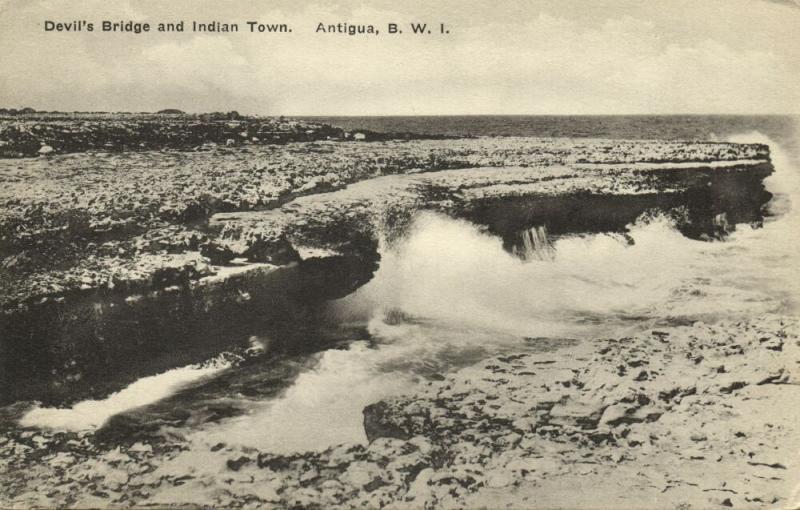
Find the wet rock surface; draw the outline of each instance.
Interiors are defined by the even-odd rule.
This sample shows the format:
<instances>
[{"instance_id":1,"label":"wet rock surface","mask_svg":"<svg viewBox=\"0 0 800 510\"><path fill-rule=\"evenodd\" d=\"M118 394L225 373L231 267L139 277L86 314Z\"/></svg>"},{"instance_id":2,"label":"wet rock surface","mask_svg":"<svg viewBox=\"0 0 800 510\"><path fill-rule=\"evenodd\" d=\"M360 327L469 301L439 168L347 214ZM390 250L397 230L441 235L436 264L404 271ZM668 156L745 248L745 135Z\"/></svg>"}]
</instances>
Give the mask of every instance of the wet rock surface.
<instances>
[{"instance_id":1,"label":"wet rock surface","mask_svg":"<svg viewBox=\"0 0 800 510\"><path fill-rule=\"evenodd\" d=\"M0 499L6 507L68 507L197 506L289 508L500 508L504 507L571 508L796 508L799 462L794 448L800 440L797 427L800 368L800 329L796 318L768 315L744 321L662 328L627 337L579 342L551 339L541 352L500 355L427 384L420 392L369 405L364 411L369 444L342 445L318 452L282 456L238 446L187 441L167 428L158 441L105 443L92 434L58 433L16 429L4 430L0 443Z\"/></svg>"},{"instance_id":2,"label":"wet rock surface","mask_svg":"<svg viewBox=\"0 0 800 510\"><path fill-rule=\"evenodd\" d=\"M798 467L795 448L799 436L795 425L800 367L797 320L767 317L758 320L657 330L641 336L586 343L545 356L525 354L500 357L462 371L443 382L434 384L425 394L381 403L365 410L365 426L370 437L407 437L424 433L452 459L452 469L474 467L484 477L474 477L465 494L456 496L439 492L443 506L516 506L527 501L531 506L663 508L727 506L792 508L797 505ZM775 352L769 345L787 346L787 351Z\"/></svg>"}]
</instances>

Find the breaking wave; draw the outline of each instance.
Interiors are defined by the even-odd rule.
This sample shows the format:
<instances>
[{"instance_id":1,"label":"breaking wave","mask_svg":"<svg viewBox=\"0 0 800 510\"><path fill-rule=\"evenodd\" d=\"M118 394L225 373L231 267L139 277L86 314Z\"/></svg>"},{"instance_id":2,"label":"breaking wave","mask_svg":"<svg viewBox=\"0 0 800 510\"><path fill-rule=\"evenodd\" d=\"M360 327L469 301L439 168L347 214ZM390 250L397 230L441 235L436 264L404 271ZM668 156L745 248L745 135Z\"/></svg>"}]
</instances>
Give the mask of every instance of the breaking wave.
<instances>
[{"instance_id":1,"label":"breaking wave","mask_svg":"<svg viewBox=\"0 0 800 510\"><path fill-rule=\"evenodd\" d=\"M422 213L416 220L406 240L393 249L384 249L379 270L371 282L341 303L344 313L369 314L376 320L396 311L418 319L439 321L526 336L592 336L631 327L647 327L667 321L713 320L787 308L798 293L786 277L798 261L798 212L791 207L792 200L800 196L800 174L780 147L757 133L736 137L733 141L756 141L769 144L777 171L765 184L776 196L768 211L776 217L767 220L763 229L741 224L726 242L697 241L683 236L667 214L644 215L628 228L628 234L573 235L550 240L542 227L523 234L523 253L506 253L500 240L470 223L431 213Z\"/></svg>"}]
</instances>

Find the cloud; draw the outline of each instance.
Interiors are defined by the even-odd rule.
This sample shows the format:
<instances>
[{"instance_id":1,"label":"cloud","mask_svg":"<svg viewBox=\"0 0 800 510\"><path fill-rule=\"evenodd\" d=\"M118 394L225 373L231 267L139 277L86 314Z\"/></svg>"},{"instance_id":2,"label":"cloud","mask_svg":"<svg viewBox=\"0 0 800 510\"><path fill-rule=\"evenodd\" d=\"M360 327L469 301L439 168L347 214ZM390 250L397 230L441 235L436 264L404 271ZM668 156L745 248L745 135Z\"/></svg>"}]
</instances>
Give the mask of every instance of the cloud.
<instances>
[{"instance_id":1,"label":"cloud","mask_svg":"<svg viewBox=\"0 0 800 510\"><path fill-rule=\"evenodd\" d=\"M540 113L796 113L800 93L794 85L800 78L795 28L800 16L772 3L754 4L737 0L697 4L680 1L664 4L619 1L618 8L598 10L579 2L499 2L493 9L456 2L342 2L334 6L240 0L235 2L91 2L85 5L60 0L0 3L1 95L9 106L29 105L48 109L153 110L168 107L197 111L228 109L273 114L385 114ZM39 24L48 19L104 19L230 21L258 20L289 23L292 34L85 34L44 33ZM383 31L387 22L449 23L450 36L353 36L313 33L317 23L373 23Z\"/></svg>"}]
</instances>

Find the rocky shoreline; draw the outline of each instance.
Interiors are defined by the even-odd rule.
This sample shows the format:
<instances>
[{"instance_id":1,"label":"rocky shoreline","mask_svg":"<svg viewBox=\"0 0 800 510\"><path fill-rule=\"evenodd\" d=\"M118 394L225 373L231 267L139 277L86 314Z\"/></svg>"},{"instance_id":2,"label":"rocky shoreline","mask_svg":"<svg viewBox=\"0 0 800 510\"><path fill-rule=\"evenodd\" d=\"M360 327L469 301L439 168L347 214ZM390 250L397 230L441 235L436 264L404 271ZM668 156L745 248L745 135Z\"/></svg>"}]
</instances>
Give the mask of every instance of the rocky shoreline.
<instances>
[{"instance_id":1,"label":"rocky shoreline","mask_svg":"<svg viewBox=\"0 0 800 510\"><path fill-rule=\"evenodd\" d=\"M437 172L419 182L403 186L416 188L413 207L419 208L431 201L461 200L460 209L489 198L576 194L637 195L679 193L716 174L747 173L757 183L772 172L768 146L760 145L666 142L506 138L473 140L393 141L364 145L331 142L294 144L284 148L260 147L220 149L207 153L170 153L156 152L90 153L15 161L0 161L0 175L5 185L0 201L0 252L5 277L0 288L0 305L5 310L20 308L73 291L124 286L152 289L172 285L171 278L157 278L159 266L187 267L181 274L194 281L209 273L197 265L196 255L220 264L239 256L250 262L286 263L296 256L284 250L285 240L279 231L274 238L232 239L242 246L224 246L233 235L208 225L220 213L260 213L274 210L279 223L305 205L296 199L307 196L324 197L353 183L385 176ZM298 232L294 244L308 244L302 224L308 214L289 227ZM461 173L460 169L485 169L473 175ZM761 193L753 199L762 203L770 196ZM345 192L336 196L350 200Z\"/></svg>"},{"instance_id":2,"label":"rocky shoreline","mask_svg":"<svg viewBox=\"0 0 800 510\"><path fill-rule=\"evenodd\" d=\"M391 141L362 144L327 142L214 149L208 152L150 152L88 153L19 160L0 160L0 175L5 182L0 219L0 308L0 352L7 361L0 380L6 402L24 398L55 402L107 394L164 366L171 352L182 353L172 363L194 363L241 344L261 323L236 335L213 334L215 328L188 329L182 326L251 315L248 310L275 310L271 316L304 316L304 299L283 299L294 296L341 296L367 281L378 263L378 242L402 236L406 225L418 211L434 211L476 222L505 239L510 250L520 231L545 223L556 234L620 231L651 208L680 215L679 228L689 237L721 237L735 223L760 223L762 205L770 199L761 181L773 171L768 146L741 144L515 138L476 139ZM266 278L238 277L248 285L233 289L225 275L250 271ZM130 324L139 324L135 345L130 343ZM185 347L191 343L208 347L195 351ZM178 325L160 329L147 324Z\"/></svg>"},{"instance_id":3,"label":"rocky shoreline","mask_svg":"<svg viewBox=\"0 0 800 510\"><path fill-rule=\"evenodd\" d=\"M669 215L683 235L697 239L723 238L739 224L760 224L769 195L762 181L774 171L767 146L714 143L508 138L385 140L363 145L327 140L206 147L196 151L112 150L1 160L0 272L0 338L2 415L0 419L0 507L93 507L444 508L564 508L792 508L798 504L796 452L786 445L799 445L796 405L800 378L800 325L795 317L765 314L733 322L672 324L621 338L527 338L516 348L451 373L433 375L409 394L372 403L363 410L367 442L283 455L188 434L189 426L200 427L245 411L221 407L194 414L178 409L131 435L140 422L122 413L92 432L60 432L19 426L33 399L56 407L89 396L101 398L141 377L210 358L222 352L242 353L253 333L278 330L287 342L301 342L315 304L345 296L369 281L380 262L380 246L403 238L416 213L431 211L466 220L501 238L507 251L514 254L528 229L546 226L553 236L626 231L633 221L654 211ZM281 384L265 381L267 394L280 393ZM290 362L285 377L303 370Z\"/></svg>"},{"instance_id":4,"label":"rocky shoreline","mask_svg":"<svg viewBox=\"0 0 800 510\"><path fill-rule=\"evenodd\" d=\"M799 444L797 399L800 394L800 325L796 318L767 314L751 320L661 328L630 337L582 341L536 338L525 340L535 348L498 356L429 383L417 393L371 404L363 412L369 445L347 444L316 452L285 456L230 445L189 443L167 425L161 437L137 442L104 442L102 433L54 433L36 430L6 429L0 442L0 500L9 508L54 507L84 508L157 506L255 508L517 508L523 505L540 508L797 508L798 458L793 447Z\"/></svg>"}]
</instances>

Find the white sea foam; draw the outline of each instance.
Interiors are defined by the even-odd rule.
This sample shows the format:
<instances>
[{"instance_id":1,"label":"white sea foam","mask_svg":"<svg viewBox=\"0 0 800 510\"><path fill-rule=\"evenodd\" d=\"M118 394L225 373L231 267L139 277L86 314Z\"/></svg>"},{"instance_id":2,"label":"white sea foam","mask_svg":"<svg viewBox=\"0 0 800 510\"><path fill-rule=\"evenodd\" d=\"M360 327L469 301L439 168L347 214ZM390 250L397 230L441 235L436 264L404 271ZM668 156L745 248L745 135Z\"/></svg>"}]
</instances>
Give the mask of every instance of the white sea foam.
<instances>
[{"instance_id":1,"label":"white sea foam","mask_svg":"<svg viewBox=\"0 0 800 510\"><path fill-rule=\"evenodd\" d=\"M125 388L101 400L84 400L68 408L35 407L26 413L19 422L20 426L28 427L32 426L57 430L78 431L98 429L113 415L158 401L174 393L187 385L200 379L215 374L231 365L223 356L206 363L176 368L157 375L141 378Z\"/></svg>"},{"instance_id":2,"label":"white sea foam","mask_svg":"<svg viewBox=\"0 0 800 510\"><path fill-rule=\"evenodd\" d=\"M374 279L349 300L353 306L363 307L362 300L382 309L397 309L416 317L525 336L579 335L583 332L596 332L596 319L619 320L629 316L644 316L655 306L668 300L675 284L693 276L692 260L708 244L683 237L666 217L658 217L632 227L630 234L635 243L631 246L625 237L612 234L567 237L555 241L545 257L531 257L527 262L505 251L499 238L481 232L475 225L426 212L418 218L408 239L396 250L383 254L380 268Z\"/></svg>"},{"instance_id":3,"label":"white sea foam","mask_svg":"<svg viewBox=\"0 0 800 510\"><path fill-rule=\"evenodd\" d=\"M321 353L317 367L300 375L284 395L273 401L256 407L250 414L231 420L219 426L213 425L199 435L209 444L223 443L245 445L273 452L284 453L323 449L334 444L364 442L365 438L362 422L362 409L370 403L410 387L410 375L398 372L378 374L375 369L376 362L391 354L369 348L365 342L354 342L345 350L331 350Z\"/></svg>"}]
</instances>

